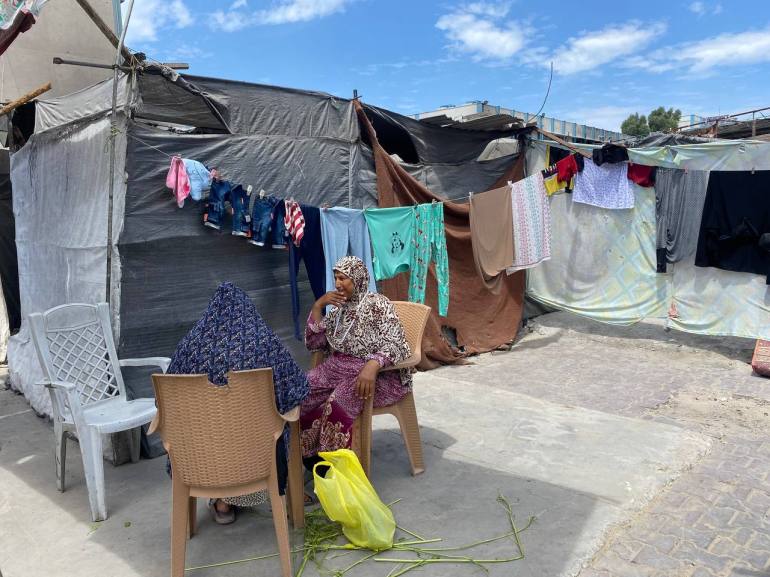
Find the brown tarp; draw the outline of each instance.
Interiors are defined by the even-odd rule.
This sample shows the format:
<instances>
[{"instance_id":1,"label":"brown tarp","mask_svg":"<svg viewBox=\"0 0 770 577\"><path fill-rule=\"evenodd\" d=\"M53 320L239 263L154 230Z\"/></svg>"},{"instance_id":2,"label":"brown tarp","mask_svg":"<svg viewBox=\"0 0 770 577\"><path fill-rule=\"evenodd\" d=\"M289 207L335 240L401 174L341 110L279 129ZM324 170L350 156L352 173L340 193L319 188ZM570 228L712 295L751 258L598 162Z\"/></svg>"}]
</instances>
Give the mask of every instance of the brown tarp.
<instances>
[{"instance_id":1,"label":"brown tarp","mask_svg":"<svg viewBox=\"0 0 770 577\"><path fill-rule=\"evenodd\" d=\"M476 269L472 250L468 205L444 202L444 213L450 274L450 300L447 318L438 316L436 279L434 270L431 266L425 302L433 309L423 341L423 358L419 368L434 368L440 364L455 363L467 355L490 351L514 340L521 320L524 296L525 274L520 271L506 278L499 295L492 294L485 286ZM374 153L379 206L385 208L410 205L442 200L408 174L380 145L372 125L360 103L355 101L358 117L369 138ZM391 300L407 300L408 288L408 272L382 283L382 290ZM508 180L515 181L524 177L524 154L520 154L515 164L490 188L502 187ZM454 329L460 350L451 346L442 333L442 326Z\"/></svg>"}]
</instances>

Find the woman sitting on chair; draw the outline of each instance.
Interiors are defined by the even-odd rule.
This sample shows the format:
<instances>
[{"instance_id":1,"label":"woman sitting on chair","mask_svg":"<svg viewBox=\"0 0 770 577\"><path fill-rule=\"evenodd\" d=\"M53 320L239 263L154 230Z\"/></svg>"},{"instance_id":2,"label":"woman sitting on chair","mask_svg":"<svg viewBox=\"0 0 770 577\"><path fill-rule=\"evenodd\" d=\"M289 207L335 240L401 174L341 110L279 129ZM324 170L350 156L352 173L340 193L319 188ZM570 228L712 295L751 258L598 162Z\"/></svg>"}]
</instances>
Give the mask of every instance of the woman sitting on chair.
<instances>
[{"instance_id":1,"label":"woman sitting on chair","mask_svg":"<svg viewBox=\"0 0 770 577\"><path fill-rule=\"evenodd\" d=\"M329 353L325 361L308 373L310 392L301 405L302 449L306 464L310 466L316 460L318 452L351 447L352 425L363 409L365 400L373 397L373 407L390 405L400 400L411 388L411 375L409 370L380 371L408 358L411 353L403 327L393 305L384 295L368 292L369 274L362 260L357 257L348 256L340 259L334 268L336 290L325 294L314 303L307 325L305 341L309 351L323 351ZM330 312L323 318L323 309L328 306Z\"/></svg>"}]
</instances>

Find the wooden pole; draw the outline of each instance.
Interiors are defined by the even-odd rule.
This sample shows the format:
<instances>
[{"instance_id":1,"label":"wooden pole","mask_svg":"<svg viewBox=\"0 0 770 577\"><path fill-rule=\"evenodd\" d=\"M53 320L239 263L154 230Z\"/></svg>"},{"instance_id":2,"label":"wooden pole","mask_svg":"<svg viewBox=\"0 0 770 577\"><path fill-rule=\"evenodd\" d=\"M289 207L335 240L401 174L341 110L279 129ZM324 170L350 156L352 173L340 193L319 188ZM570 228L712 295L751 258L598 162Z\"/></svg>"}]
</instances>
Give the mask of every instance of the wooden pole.
<instances>
[{"instance_id":1,"label":"wooden pole","mask_svg":"<svg viewBox=\"0 0 770 577\"><path fill-rule=\"evenodd\" d=\"M104 35L115 48L118 48L119 44L119 39L88 2L88 0L76 0L81 7ZM123 46L121 48L121 53L125 61L131 63L134 58L130 51Z\"/></svg>"},{"instance_id":2,"label":"wooden pole","mask_svg":"<svg viewBox=\"0 0 770 577\"><path fill-rule=\"evenodd\" d=\"M36 89L9 103L0 109L0 116L6 115L22 105L32 100L38 96L50 90L53 87L49 81L48 83Z\"/></svg>"},{"instance_id":3,"label":"wooden pole","mask_svg":"<svg viewBox=\"0 0 770 577\"><path fill-rule=\"evenodd\" d=\"M577 148L555 135L535 125L531 128L533 128L544 136L550 139L587 158L592 158L592 154Z\"/></svg>"}]
</instances>

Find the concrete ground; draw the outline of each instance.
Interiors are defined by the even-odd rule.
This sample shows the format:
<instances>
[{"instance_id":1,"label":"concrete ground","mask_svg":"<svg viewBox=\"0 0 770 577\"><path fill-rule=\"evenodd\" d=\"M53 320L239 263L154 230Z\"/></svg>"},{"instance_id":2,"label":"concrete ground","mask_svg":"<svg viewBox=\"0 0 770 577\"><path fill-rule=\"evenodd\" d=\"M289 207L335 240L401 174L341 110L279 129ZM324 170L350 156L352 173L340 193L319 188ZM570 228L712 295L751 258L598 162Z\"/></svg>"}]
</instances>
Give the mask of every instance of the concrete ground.
<instances>
[{"instance_id":1,"label":"concrete ground","mask_svg":"<svg viewBox=\"0 0 770 577\"><path fill-rule=\"evenodd\" d=\"M537 519L521 537L526 556L522 561L489 566L489 575L610 577L653 576L770 576L770 440L767 436L770 407L770 381L752 375L749 364L753 342L664 332L660 325L644 323L633 327L606 327L562 312L539 317L510 352L496 352L473 359L473 364L444 368L415 376L415 393L424 444L426 472L413 479L395 422L389 416L374 419L372 482L385 502L401 499L393 508L398 524L423 536L443 538L442 546L456 546L508 532L508 519L496 500L499 493L510 499L519 527L533 514ZM170 488L161 459L105 469L110 519L100 524L91 524L77 443L69 443L66 493L55 491L51 425L34 415L22 397L0 388L0 572L4 577L71 576L155 576L168 575ZM272 553L277 549L268 506L242 513L236 523L225 528L212 524L200 503L200 533L188 543L187 568ZM188 577L280 575L277 558L187 572ZM464 553L477 558L504 558L519 552L509 538ZM419 575L484 575L480 568L443 564L420 568ZM368 560L345 575L386 576L394 565ZM363 556L359 552L329 560L330 565L342 569ZM302 545L302 532L292 534L294 547ZM311 564L304 575L319 575Z\"/></svg>"}]
</instances>

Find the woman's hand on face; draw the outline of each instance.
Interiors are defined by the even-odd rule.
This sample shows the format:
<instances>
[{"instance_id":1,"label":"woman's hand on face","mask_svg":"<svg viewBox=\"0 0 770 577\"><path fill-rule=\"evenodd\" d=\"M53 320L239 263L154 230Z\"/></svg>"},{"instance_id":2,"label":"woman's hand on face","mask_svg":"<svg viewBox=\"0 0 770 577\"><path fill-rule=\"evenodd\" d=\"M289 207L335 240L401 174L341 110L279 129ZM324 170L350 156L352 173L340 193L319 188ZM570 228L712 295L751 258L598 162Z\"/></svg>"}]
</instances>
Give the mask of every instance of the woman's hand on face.
<instances>
[{"instance_id":1,"label":"woman's hand on face","mask_svg":"<svg viewBox=\"0 0 770 577\"><path fill-rule=\"evenodd\" d=\"M316 306L319 308L323 308L329 305L332 305L338 307L342 306L346 301L346 299L343 293L338 291L330 291L321 296L316 302Z\"/></svg>"},{"instance_id":2,"label":"woman's hand on face","mask_svg":"<svg viewBox=\"0 0 770 577\"><path fill-rule=\"evenodd\" d=\"M376 381L380 366L375 360L368 361L359 374L356 385L358 394L360 399L367 399L374 394L375 386Z\"/></svg>"}]
</instances>

